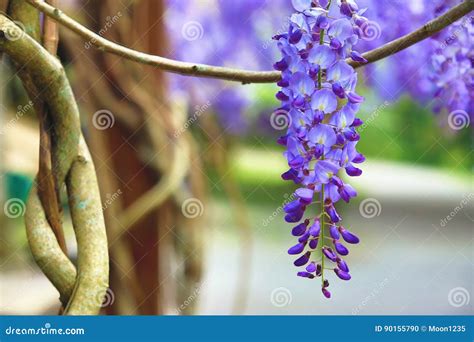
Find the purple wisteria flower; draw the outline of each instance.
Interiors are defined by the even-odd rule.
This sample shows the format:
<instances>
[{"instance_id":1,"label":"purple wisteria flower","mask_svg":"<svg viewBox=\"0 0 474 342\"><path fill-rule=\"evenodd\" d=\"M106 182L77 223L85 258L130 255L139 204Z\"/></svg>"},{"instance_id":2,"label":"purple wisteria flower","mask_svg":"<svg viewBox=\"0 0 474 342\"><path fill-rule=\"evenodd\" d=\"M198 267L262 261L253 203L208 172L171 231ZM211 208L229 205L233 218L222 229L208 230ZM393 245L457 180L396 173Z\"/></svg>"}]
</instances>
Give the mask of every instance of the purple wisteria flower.
<instances>
[{"instance_id":1,"label":"purple wisteria flower","mask_svg":"<svg viewBox=\"0 0 474 342\"><path fill-rule=\"evenodd\" d=\"M282 72L282 78L278 83L281 89L276 96L281 102L281 110L287 112L291 120L286 134L277 141L286 147L285 155L290 169L281 175L284 180L291 180L300 186L294 193L296 199L285 205L285 221L296 224L291 233L298 238L297 243L287 251L290 255L299 255L293 265L305 268L296 275L310 279L321 277L322 294L330 299L329 282L325 277L325 270L332 269L341 280L350 280L349 267L342 257L348 255L349 251L345 243L353 244L359 242L358 237L339 224L343 220L334 205L341 199L347 202L357 194L354 188L344 182L340 177L343 172L350 176L359 176L362 171L354 165L365 161L364 156L356 151L356 146L359 136L355 128L363 123L355 115L364 98L356 93L357 74L351 66L345 62L348 57L360 62L366 61L353 47L359 39L361 30L357 26L365 22L354 0L292 0L293 6L296 11L290 18L288 32L275 36L283 58L273 66ZM308 214L307 208L314 205L318 208L316 215Z\"/></svg>"}]
</instances>

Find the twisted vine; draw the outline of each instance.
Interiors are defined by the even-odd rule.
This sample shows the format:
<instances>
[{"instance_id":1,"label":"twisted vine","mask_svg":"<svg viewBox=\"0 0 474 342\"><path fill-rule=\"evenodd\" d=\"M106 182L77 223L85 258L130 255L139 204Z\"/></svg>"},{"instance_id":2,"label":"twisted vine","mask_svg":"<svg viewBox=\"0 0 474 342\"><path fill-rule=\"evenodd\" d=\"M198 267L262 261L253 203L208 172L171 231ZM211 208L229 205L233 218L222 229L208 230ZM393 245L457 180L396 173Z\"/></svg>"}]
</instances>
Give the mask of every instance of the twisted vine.
<instances>
[{"instance_id":1,"label":"twisted vine","mask_svg":"<svg viewBox=\"0 0 474 342\"><path fill-rule=\"evenodd\" d=\"M57 185L66 185L73 224L78 246L78 261L77 274L74 266L59 245L56 237L46 218L45 210L39 199L36 184L31 190L27 204L25 219L27 228L27 235L31 250L38 265L59 292L61 301L66 307L65 313L74 315L85 314L98 314L108 285L108 247L97 181L93 164L81 133L78 108L64 70L60 62L46 51L43 47L6 16L0 14L0 50L10 57L15 64L21 67L20 77L25 81L32 82L24 88L32 86L37 90L41 90L41 100L37 97L30 99L34 102L43 101L52 122L51 135L53 137L51 146L53 174ZM19 39L8 39L13 36Z\"/></svg>"}]
</instances>

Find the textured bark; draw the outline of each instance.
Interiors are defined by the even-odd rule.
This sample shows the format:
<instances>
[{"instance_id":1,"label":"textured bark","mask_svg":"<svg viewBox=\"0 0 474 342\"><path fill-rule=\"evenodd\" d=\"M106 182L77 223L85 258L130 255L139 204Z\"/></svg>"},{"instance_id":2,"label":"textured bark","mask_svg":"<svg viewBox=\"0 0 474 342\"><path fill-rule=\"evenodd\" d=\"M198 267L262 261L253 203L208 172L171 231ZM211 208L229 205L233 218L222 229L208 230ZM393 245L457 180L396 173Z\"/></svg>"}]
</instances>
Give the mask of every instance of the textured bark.
<instances>
[{"instance_id":1,"label":"textured bark","mask_svg":"<svg viewBox=\"0 0 474 342\"><path fill-rule=\"evenodd\" d=\"M87 149L82 142L80 150L79 145L81 138L78 109L62 65L40 45L4 15L0 15L0 49L10 57L17 65L21 65L23 72L37 89L41 89L41 95L53 122L52 133L55 137L52 147L54 174L57 184L63 184L74 162L73 168L66 184L71 205L72 217L78 245L78 276L74 280L71 266L57 243L55 244L52 235L45 222L44 210L37 199L35 189L31 192L26 211L28 235L31 250L40 267L58 289L64 303L73 283L74 289L69 299L67 312L73 314L98 314L108 283L108 251L103 218L97 188L97 183L92 163L88 157ZM48 259L59 262L57 268L51 268ZM19 38L11 41L6 37L12 34Z\"/></svg>"},{"instance_id":2,"label":"textured bark","mask_svg":"<svg viewBox=\"0 0 474 342\"><path fill-rule=\"evenodd\" d=\"M103 198L120 190L122 194L104 210L110 242L111 261L111 289L116 294L114 304L106 309L109 314L163 314L178 302L175 292L177 285L169 262L176 253L174 246L178 222L181 222L180 203L176 203L176 193L182 192L189 169L190 155L188 137L185 133L182 139L176 141L170 138L175 129L173 116L167 102L167 86L162 71L122 61L114 56L104 54L94 49L86 49L74 36L64 35L71 58L86 53L88 57L79 59L74 64L78 77L75 86L84 106L91 115L98 110L105 109L113 113L115 120L114 126L100 131L91 124L89 134L93 157L96 162ZM167 50L163 24L160 19L164 9L161 1L149 1L133 3L126 9L117 1L90 2L84 9L88 14L83 17L95 31L100 31L109 19L120 14L120 19L103 33L104 37L127 44L133 44L153 53L163 53ZM201 265L195 257L184 261L183 270L193 260L193 265ZM200 274L200 267L193 266L194 274Z\"/></svg>"}]
</instances>

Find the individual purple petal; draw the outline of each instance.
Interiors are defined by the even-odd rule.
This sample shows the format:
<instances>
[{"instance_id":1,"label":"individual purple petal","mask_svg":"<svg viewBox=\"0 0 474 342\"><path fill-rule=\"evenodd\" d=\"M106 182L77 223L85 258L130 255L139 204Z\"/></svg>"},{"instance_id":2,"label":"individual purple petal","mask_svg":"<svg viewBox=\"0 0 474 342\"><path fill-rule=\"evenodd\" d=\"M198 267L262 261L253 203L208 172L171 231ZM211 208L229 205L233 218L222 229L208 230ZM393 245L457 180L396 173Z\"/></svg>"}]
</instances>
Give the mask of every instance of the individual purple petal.
<instances>
[{"instance_id":1,"label":"individual purple petal","mask_svg":"<svg viewBox=\"0 0 474 342\"><path fill-rule=\"evenodd\" d=\"M347 19L346 18L342 18L340 19L334 20L330 25L328 31L328 35L331 37L336 37L342 41L344 41L349 38L353 35L353 30L351 22Z\"/></svg>"},{"instance_id":2,"label":"individual purple petal","mask_svg":"<svg viewBox=\"0 0 474 342\"><path fill-rule=\"evenodd\" d=\"M336 126L340 129L344 129L352 124L355 119L355 112L345 105L341 110L337 111L332 117L330 121L330 123Z\"/></svg>"},{"instance_id":3,"label":"individual purple petal","mask_svg":"<svg viewBox=\"0 0 474 342\"><path fill-rule=\"evenodd\" d=\"M310 142L314 144L320 144L326 147L329 152L330 147L335 144L336 140L336 135L333 128L325 124L319 124L314 127L309 131L308 136Z\"/></svg>"},{"instance_id":4,"label":"individual purple petal","mask_svg":"<svg viewBox=\"0 0 474 342\"><path fill-rule=\"evenodd\" d=\"M339 226L339 230L342 236L345 241L352 244L356 244L360 242L359 238L348 230L341 226L340 228Z\"/></svg>"},{"instance_id":5,"label":"individual purple petal","mask_svg":"<svg viewBox=\"0 0 474 342\"><path fill-rule=\"evenodd\" d=\"M321 264L318 263L316 266L316 276L321 276L322 272L322 268ZM329 282L328 284L327 280L325 280L325 284L327 283L326 287L329 286Z\"/></svg>"},{"instance_id":6,"label":"individual purple petal","mask_svg":"<svg viewBox=\"0 0 474 342\"><path fill-rule=\"evenodd\" d=\"M283 210L287 213L289 213L299 211L301 210L303 206L300 202L299 200L294 200L290 202L289 202L284 205Z\"/></svg>"},{"instance_id":7,"label":"individual purple petal","mask_svg":"<svg viewBox=\"0 0 474 342\"><path fill-rule=\"evenodd\" d=\"M308 240L310 236L310 234L311 233L307 232L304 234L300 237L299 236L298 242L302 243L306 243Z\"/></svg>"},{"instance_id":8,"label":"individual purple petal","mask_svg":"<svg viewBox=\"0 0 474 342\"><path fill-rule=\"evenodd\" d=\"M317 238L315 239L313 239L309 241L309 247L312 249L316 249L318 244L318 240L320 239Z\"/></svg>"},{"instance_id":9,"label":"individual purple petal","mask_svg":"<svg viewBox=\"0 0 474 342\"><path fill-rule=\"evenodd\" d=\"M297 93L304 95L310 95L314 92L315 88L315 83L313 79L305 73L301 72L297 72L291 77L290 82L290 89Z\"/></svg>"},{"instance_id":10,"label":"individual purple petal","mask_svg":"<svg viewBox=\"0 0 474 342\"><path fill-rule=\"evenodd\" d=\"M303 235L306 231L307 227L307 223L304 222L299 224L292 229L292 235L295 236L299 236Z\"/></svg>"},{"instance_id":11,"label":"individual purple petal","mask_svg":"<svg viewBox=\"0 0 474 342\"><path fill-rule=\"evenodd\" d=\"M353 166L353 165L350 164L345 167L346 173L350 176L360 176L362 174L362 170Z\"/></svg>"},{"instance_id":12,"label":"individual purple petal","mask_svg":"<svg viewBox=\"0 0 474 342\"><path fill-rule=\"evenodd\" d=\"M311 253L309 252L307 252L300 257L294 261L294 265L298 267L301 266L306 265L308 263Z\"/></svg>"},{"instance_id":13,"label":"individual purple petal","mask_svg":"<svg viewBox=\"0 0 474 342\"><path fill-rule=\"evenodd\" d=\"M337 268L335 268L334 271L339 278L346 281L351 279L351 278L350 274L341 270Z\"/></svg>"},{"instance_id":14,"label":"individual purple petal","mask_svg":"<svg viewBox=\"0 0 474 342\"><path fill-rule=\"evenodd\" d=\"M335 262L337 257L335 253L333 252L331 248L325 247L324 246L322 250L325 256L332 261L334 261Z\"/></svg>"},{"instance_id":15,"label":"individual purple petal","mask_svg":"<svg viewBox=\"0 0 474 342\"><path fill-rule=\"evenodd\" d=\"M308 265L306 267L306 271L312 273L316 271L316 266L314 261L312 262Z\"/></svg>"},{"instance_id":16,"label":"individual purple petal","mask_svg":"<svg viewBox=\"0 0 474 342\"><path fill-rule=\"evenodd\" d=\"M350 102L353 103L360 103L364 101L364 97L361 96L354 92L349 92L347 95Z\"/></svg>"},{"instance_id":17,"label":"individual purple petal","mask_svg":"<svg viewBox=\"0 0 474 342\"><path fill-rule=\"evenodd\" d=\"M303 12L306 10L310 9L312 1L313 0L291 0L292 4L294 9L299 12Z\"/></svg>"},{"instance_id":18,"label":"individual purple petal","mask_svg":"<svg viewBox=\"0 0 474 342\"><path fill-rule=\"evenodd\" d=\"M357 196L357 192L356 191L353 187L348 184L345 184L344 186L339 189L339 194L340 192L341 197L345 202L349 202L350 199Z\"/></svg>"},{"instance_id":19,"label":"individual purple petal","mask_svg":"<svg viewBox=\"0 0 474 342\"><path fill-rule=\"evenodd\" d=\"M304 250L305 244L306 243L299 243L293 246L294 247L289 248L288 253L288 254L292 255L299 254Z\"/></svg>"},{"instance_id":20,"label":"individual purple petal","mask_svg":"<svg viewBox=\"0 0 474 342\"><path fill-rule=\"evenodd\" d=\"M299 198L301 203L306 205L311 203L313 198L314 190L312 190L308 188L300 188L295 191L295 195Z\"/></svg>"},{"instance_id":21,"label":"individual purple petal","mask_svg":"<svg viewBox=\"0 0 474 342\"><path fill-rule=\"evenodd\" d=\"M347 273L349 272L349 268L347 264L344 260L340 259L337 262L338 268Z\"/></svg>"},{"instance_id":22,"label":"individual purple petal","mask_svg":"<svg viewBox=\"0 0 474 342\"><path fill-rule=\"evenodd\" d=\"M344 61L340 61L329 67L327 71L327 80L330 81L336 82L340 81L344 81L348 79L353 76L355 70Z\"/></svg>"},{"instance_id":23,"label":"individual purple petal","mask_svg":"<svg viewBox=\"0 0 474 342\"><path fill-rule=\"evenodd\" d=\"M320 233L320 230L321 228L319 219L316 219L314 223L310 226L309 230L310 234L314 237L318 237Z\"/></svg>"},{"instance_id":24,"label":"individual purple petal","mask_svg":"<svg viewBox=\"0 0 474 342\"><path fill-rule=\"evenodd\" d=\"M315 277L314 274L309 273L309 272L302 271L297 273L297 276L311 279Z\"/></svg>"},{"instance_id":25,"label":"individual purple petal","mask_svg":"<svg viewBox=\"0 0 474 342\"><path fill-rule=\"evenodd\" d=\"M286 146L287 144L288 138L288 134L281 136L277 139L277 143L281 145Z\"/></svg>"},{"instance_id":26,"label":"individual purple petal","mask_svg":"<svg viewBox=\"0 0 474 342\"><path fill-rule=\"evenodd\" d=\"M327 160L319 160L315 165L314 170L315 176L322 184L326 184L339 170L339 167L335 164L334 163Z\"/></svg>"},{"instance_id":27,"label":"individual purple petal","mask_svg":"<svg viewBox=\"0 0 474 342\"><path fill-rule=\"evenodd\" d=\"M355 118L352 124L351 123L351 127L358 127L362 125L363 123L363 121L359 118Z\"/></svg>"},{"instance_id":28,"label":"individual purple petal","mask_svg":"<svg viewBox=\"0 0 474 342\"><path fill-rule=\"evenodd\" d=\"M287 96L284 92L280 91L278 93L277 91L276 97L278 100L283 101L288 101L289 99L288 94Z\"/></svg>"},{"instance_id":29,"label":"individual purple petal","mask_svg":"<svg viewBox=\"0 0 474 342\"><path fill-rule=\"evenodd\" d=\"M292 223L299 222L302 218L304 214L304 210L300 210L300 211L289 213L285 215L285 221L289 223Z\"/></svg>"},{"instance_id":30,"label":"individual purple petal","mask_svg":"<svg viewBox=\"0 0 474 342\"><path fill-rule=\"evenodd\" d=\"M340 13L348 17L352 17L352 10L350 5L346 2L342 2L340 8Z\"/></svg>"},{"instance_id":31,"label":"individual purple petal","mask_svg":"<svg viewBox=\"0 0 474 342\"><path fill-rule=\"evenodd\" d=\"M357 131L353 128L345 128L343 131L344 137L349 141L358 141L360 138L360 136Z\"/></svg>"},{"instance_id":32,"label":"individual purple petal","mask_svg":"<svg viewBox=\"0 0 474 342\"><path fill-rule=\"evenodd\" d=\"M289 81L287 79L281 78L283 79L280 79L277 83L278 86L284 88L288 87L289 85Z\"/></svg>"},{"instance_id":33,"label":"individual purple petal","mask_svg":"<svg viewBox=\"0 0 474 342\"><path fill-rule=\"evenodd\" d=\"M303 157L298 155L298 156L295 157L291 159L288 163L288 165L292 168L297 169L303 166L305 161Z\"/></svg>"},{"instance_id":34,"label":"individual purple petal","mask_svg":"<svg viewBox=\"0 0 474 342\"><path fill-rule=\"evenodd\" d=\"M351 54L351 58L355 61L363 63L367 63L368 62L361 54L356 51L352 51Z\"/></svg>"},{"instance_id":35,"label":"individual purple petal","mask_svg":"<svg viewBox=\"0 0 474 342\"><path fill-rule=\"evenodd\" d=\"M341 218L333 205L332 204L326 207L326 211L330 218L331 218L331 222L336 223L340 221L341 219Z\"/></svg>"},{"instance_id":36,"label":"individual purple petal","mask_svg":"<svg viewBox=\"0 0 474 342\"><path fill-rule=\"evenodd\" d=\"M342 44L337 38L332 38L330 42L330 44L329 44L332 49L337 50L341 48Z\"/></svg>"},{"instance_id":37,"label":"individual purple petal","mask_svg":"<svg viewBox=\"0 0 474 342\"><path fill-rule=\"evenodd\" d=\"M335 94L331 90L327 89L322 89L313 93L311 100L311 108L314 110L319 110L325 113L332 113L337 107L337 98Z\"/></svg>"},{"instance_id":38,"label":"individual purple petal","mask_svg":"<svg viewBox=\"0 0 474 342\"><path fill-rule=\"evenodd\" d=\"M326 69L331 65L333 64L336 58L336 53L329 47L325 45L319 45L315 47L309 52L308 58L307 58L310 63L319 65L322 69Z\"/></svg>"},{"instance_id":39,"label":"individual purple petal","mask_svg":"<svg viewBox=\"0 0 474 342\"><path fill-rule=\"evenodd\" d=\"M274 64L273 66L275 70L282 71L286 70L288 67L288 63L284 60L286 59L283 59L275 63Z\"/></svg>"},{"instance_id":40,"label":"individual purple petal","mask_svg":"<svg viewBox=\"0 0 474 342\"><path fill-rule=\"evenodd\" d=\"M297 171L294 169L290 168L288 171L284 172L281 176L283 180L292 180L294 181L298 179L298 171Z\"/></svg>"},{"instance_id":41,"label":"individual purple petal","mask_svg":"<svg viewBox=\"0 0 474 342\"><path fill-rule=\"evenodd\" d=\"M335 225L331 225L329 230L330 232L331 237L336 240L338 240L340 236L340 234L336 226Z\"/></svg>"},{"instance_id":42,"label":"individual purple petal","mask_svg":"<svg viewBox=\"0 0 474 342\"><path fill-rule=\"evenodd\" d=\"M289 43L293 44L297 44L301 39L303 34L302 30L298 29L295 30L289 34L289 40L288 38Z\"/></svg>"},{"instance_id":43,"label":"individual purple petal","mask_svg":"<svg viewBox=\"0 0 474 342\"><path fill-rule=\"evenodd\" d=\"M316 28L325 29L329 26L329 22L328 19L325 14L320 14L316 19L315 26Z\"/></svg>"},{"instance_id":44,"label":"individual purple petal","mask_svg":"<svg viewBox=\"0 0 474 342\"><path fill-rule=\"evenodd\" d=\"M331 294L326 288L322 288L322 292L325 297L329 299L330 297L331 299Z\"/></svg>"},{"instance_id":45,"label":"individual purple petal","mask_svg":"<svg viewBox=\"0 0 474 342\"><path fill-rule=\"evenodd\" d=\"M340 197L337 186L330 182L330 183L327 184L325 188L325 199L329 199L334 203L340 200ZM335 175L334 177L331 179L334 179Z\"/></svg>"},{"instance_id":46,"label":"individual purple petal","mask_svg":"<svg viewBox=\"0 0 474 342\"><path fill-rule=\"evenodd\" d=\"M343 87L337 82L336 82L332 84L332 90L336 96L342 99L345 98L345 91Z\"/></svg>"},{"instance_id":47,"label":"individual purple petal","mask_svg":"<svg viewBox=\"0 0 474 342\"><path fill-rule=\"evenodd\" d=\"M341 243L339 242L334 242L334 245L336 250L338 254L342 255L346 256L345 255L349 254L349 250Z\"/></svg>"},{"instance_id":48,"label":"individual purple petal","mask_svg":"<svg viewBox=\"0 0 474 342\"><path fill-rule=\"evenodd\" d=\"M360 163L364 162L366 158L365 157L363 154L357 153L355 157L352 160L353 163Z\"/></svg>"}]
</instances>

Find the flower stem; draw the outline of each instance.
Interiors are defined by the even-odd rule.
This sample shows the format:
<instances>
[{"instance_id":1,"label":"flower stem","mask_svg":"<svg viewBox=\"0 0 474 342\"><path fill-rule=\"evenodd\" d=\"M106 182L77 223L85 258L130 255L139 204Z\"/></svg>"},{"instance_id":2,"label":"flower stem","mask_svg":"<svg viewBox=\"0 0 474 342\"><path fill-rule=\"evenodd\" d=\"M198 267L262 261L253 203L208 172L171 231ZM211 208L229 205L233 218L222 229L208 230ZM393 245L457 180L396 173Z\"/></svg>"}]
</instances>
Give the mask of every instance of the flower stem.
<instances>
[{"instance_id":1,"label":"flower stem","mask_svg":"<svg viewBox=\"0 0 474 342\"><path fill-rule=\"evenodd\" d=\"M321 243L321 277L322 285L324 285L324 262L325 260L323 251L324 241L325 236L324 235L325 219L324 215L321 215L321 223L320 221L321 227L320 237ZM324 214L324 184L322 184L321 189L321 210Z\"/></svg>"}]
</instances>

